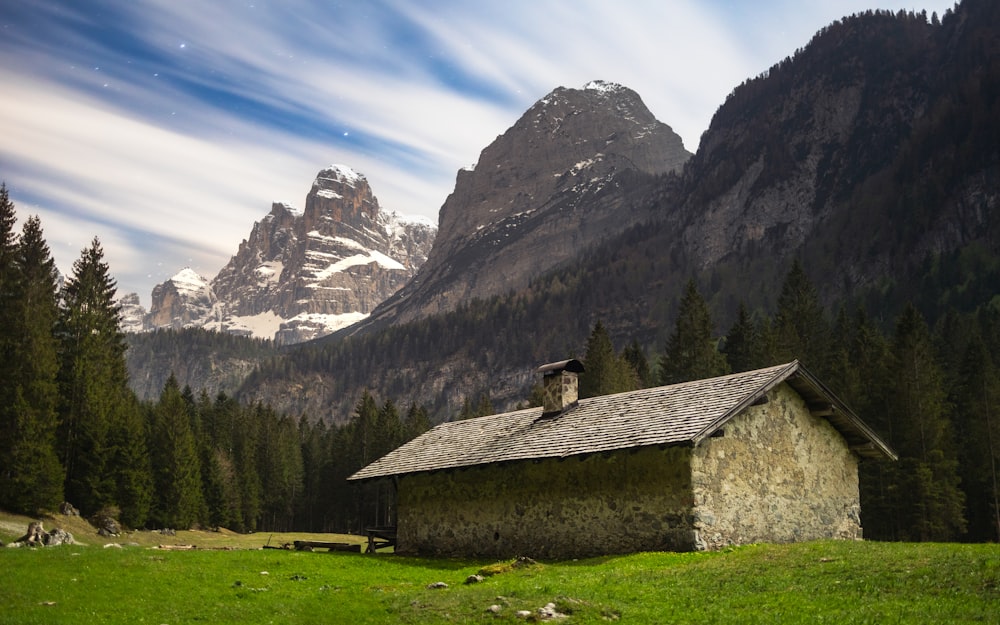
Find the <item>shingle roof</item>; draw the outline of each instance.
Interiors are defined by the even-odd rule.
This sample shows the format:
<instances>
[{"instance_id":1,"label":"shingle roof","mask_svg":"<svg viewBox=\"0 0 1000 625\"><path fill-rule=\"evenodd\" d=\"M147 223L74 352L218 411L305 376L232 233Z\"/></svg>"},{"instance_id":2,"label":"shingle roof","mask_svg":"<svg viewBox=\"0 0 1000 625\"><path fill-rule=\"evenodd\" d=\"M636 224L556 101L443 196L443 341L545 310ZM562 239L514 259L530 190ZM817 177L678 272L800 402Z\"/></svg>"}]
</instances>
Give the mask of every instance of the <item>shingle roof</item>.
<instances>
[{"instance_id":1,"label":"shingle roof","mask_svg":"<svg viewBox=\"0 0 1000 625\"><path fill-rule=\"evenodd\" d=\"M510 461L572 456L654 445L697 444L780 383L787 381L813 406L820 407L833 426L844 435L850 445L863 455L896 457L886 444L795 360L791 363L737 374L580 400L577 406L552 418L544 418L540 407L441 424L355 473L348 479L357 480Z\"/></svg>"}]
</instances>

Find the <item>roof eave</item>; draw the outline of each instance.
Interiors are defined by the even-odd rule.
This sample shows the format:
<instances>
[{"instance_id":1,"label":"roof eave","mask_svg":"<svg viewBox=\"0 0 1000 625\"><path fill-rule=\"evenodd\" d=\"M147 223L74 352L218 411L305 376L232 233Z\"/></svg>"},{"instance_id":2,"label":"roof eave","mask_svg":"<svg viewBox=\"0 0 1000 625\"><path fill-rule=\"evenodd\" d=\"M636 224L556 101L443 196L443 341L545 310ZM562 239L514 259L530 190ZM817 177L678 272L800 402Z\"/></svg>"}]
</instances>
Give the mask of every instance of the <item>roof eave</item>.
<instances>
[{"instance_id":1,"label":"roof eave","mask_svg":"<svg viewBox=\"0 0 1000 625\"><path fill-rule=\"evenodd\" d=\"M691 438L691 443L696 446L701 443L704 439L709 438L729 421L737 415L756 403L772 389L795 373L801 366L796 359L777 372L757 390L747 396L728 411Z\"/></svg>"}]
</instances>

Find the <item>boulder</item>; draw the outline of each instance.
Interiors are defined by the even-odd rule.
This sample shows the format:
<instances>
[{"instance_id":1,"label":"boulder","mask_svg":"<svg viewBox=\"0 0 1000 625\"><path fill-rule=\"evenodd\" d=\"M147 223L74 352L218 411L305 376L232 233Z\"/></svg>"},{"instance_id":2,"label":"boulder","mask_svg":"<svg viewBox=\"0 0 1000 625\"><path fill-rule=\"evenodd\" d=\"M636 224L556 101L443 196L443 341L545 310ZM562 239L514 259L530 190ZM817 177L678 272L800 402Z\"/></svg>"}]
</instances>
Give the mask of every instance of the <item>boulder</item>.
<instances>
[{"instance_id":1,"label":"boulder","mask_svg":"<svg viewBox=\"0 0 1000 625\"><path fill-rule=\"evenodd\" d=\"M72 534L60 528L56 528L49 532L44 539L44 545L48 546L69 545L76 544Z\"/></svg>"},{"instance_id":2,"label":"boulder","mask_svg":"<svg viewBox=\"0 0 1000 625\"><path fill-rule=\"evenodd\" d=\"M116 519L111 515L102 511L97 513L91 520L92 525L96 527L100 536L117 536L122 532L120 525Z\"/></svg>"},{"instance_id":3,"label":"boulder","mask_svg":"<svg viewBox=\"0 0 1000 625\"><path fill-rule=\"evenodd\" d=\"M16 541L7 546L13 547L26 546L32 547L41 546L56 546L64 544L76 544L72 535L68 532L60 528L55 528L50 532L46 532L41 521L32 521L28 526L27 533Z\"/></svg>"},{"instance_id":4,"label":"boulder","mask_svg":"<svg viewBox=\"0 0 1000 625\"><path fill-rule=\"evenodd\" d=\"M59 513L66 516L80 516L79 510L74 507L71 503L65 501L60 504L59 509Z\"/></svg>"}]
</instances>

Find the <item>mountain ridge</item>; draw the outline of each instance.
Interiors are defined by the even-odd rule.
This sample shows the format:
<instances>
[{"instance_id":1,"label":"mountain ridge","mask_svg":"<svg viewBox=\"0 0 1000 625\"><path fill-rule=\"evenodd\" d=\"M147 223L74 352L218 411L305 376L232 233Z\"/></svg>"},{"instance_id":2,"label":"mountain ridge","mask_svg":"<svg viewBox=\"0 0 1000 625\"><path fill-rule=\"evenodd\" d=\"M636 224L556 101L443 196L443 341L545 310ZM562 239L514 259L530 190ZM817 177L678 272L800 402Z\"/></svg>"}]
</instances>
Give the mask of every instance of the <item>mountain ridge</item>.
<instances>
[{"instance_id":1,"label":"mountain ridge","mask_svg":"<svg viewBox=\"0 0 1000 625\"><path fill-rule=\"evenodd\" d=\"M375 309L371 318L349 329L348 333L365 332L367 328L402 322L451 310L468 298L488 297L526 286L529 281L549 269L572 259L577 251L650 217L621 202L620 187L624 178L677 173L690 156L678 134L651 114L637 93L619 84L594 80L577 90L560 86L536 102L513 125L482 151L476 166L458 171L455 188L441 207L438 233L426 263L409 283Z\"/></svg>"}]
</instances>

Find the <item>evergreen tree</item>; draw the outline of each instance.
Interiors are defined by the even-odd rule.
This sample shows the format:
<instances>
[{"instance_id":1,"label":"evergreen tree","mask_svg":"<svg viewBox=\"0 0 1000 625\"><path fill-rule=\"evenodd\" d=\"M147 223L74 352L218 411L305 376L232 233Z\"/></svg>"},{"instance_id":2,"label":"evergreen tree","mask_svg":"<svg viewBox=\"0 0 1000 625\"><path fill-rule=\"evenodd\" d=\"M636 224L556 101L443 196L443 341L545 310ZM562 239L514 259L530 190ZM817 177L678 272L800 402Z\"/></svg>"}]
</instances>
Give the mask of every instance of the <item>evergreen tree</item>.
<instances>
[{"instance_id":1,"label":"evergreen tree","mask_svg":"<svg viewBox=\"0 0 1000 625\"><path fill-rule=\"evenodd\" d=\"M901 457L895 469L897 539L947 541L956 539L966 530L963 512L964 498L959 486L956 451L953 442L941 372L935 360L929 331L920 313L911 304L901 314L897 322L893 341L887 389L892 400L887 408L893 423L891 442Z\"/></svg>"},{"instance_id":2,"label":"evergreen tree","mask_svg":"<svg viewBox=\"0 0 1000 625\"><path fill-rule=\"evenodd\" d=\"M324 502L329 496L325 481L331 459L329 455L328 438L328 431L323 421L311 423L304 416L299 423L299 433L303 470L303 488L297 515L300 527L309 531L318 532L325 531L323 515Z\"/></svg>"},{"instance_id":3,"label":"evergreen tree","mask_svg":"<svg viewBox=\"0 0 1000 625\"><path fill-rule=\"evenodd\" d=\"M129 395L125 357L126 344L120 326L120 307L114 300L116 285L105 262L99 241L95 238L74 264L73 271L64 284L57 331L60 348L60 430L61 458L66 471L65 496L87 515L115 502L115 477L109 470L110 451L108 433L117 411L123 409Z\"/></svg>"},{"instance_id":4,"label":"evergreen tree","mask_svg":"<svg viewBox=\"0 0 1000 625\"><path fill-rule=\"evenodd\" d=\"M14 508L17 504L12 501L15 476L13 463L17 428L15 404L18 400L15 385L15 333L6 329L12 327L17 316L15 301L16 254L17 250L15 230L16 220L15 208L9 197L5 184L0 184L0 483L0 505Z\"/></svg>"},{"instance_id":5,"label":"evergreen tree","mask_svg":"<svg viewBox=\"0 0 1000 625\"><path fill-rule=\"evenodd\" d=\"M766 366L763 355L758 332L753 320L742 300L739 305L737 320L726 335L722 351L725 356L730 369L734 373L749 371Z\"/></svg>"},{"instance_id":6,"label":"evergreen tree","mask_svg":"<svg viewBox=\"0 0 1000 625\"><path fill-rule=\"evenodd\" d=\"M359 508L355 505L360 489L356 484L347 481L347 477L357 470L352 458L353 427L349 424L331 429L328 439L327 447L330 460L325 478L327 486L327 504L325 516L328 520L329 527L344 532L357 530L360 524L358 513Z\"/></svg>"},{"instance_id":7,"label":"evergreen tree","mask_svg":"<svg viewBox=\"0 0 1000 625\"><path fill-rule=\"evenodd\" d=\"M475 416L479 417L495 414L495 409L492 403L492 401L488 392L482 392L480 395L475 408Z\"/></svg>"},{"instance_id":8,"label":"evergreen tree","mask_svg":"<svg viewBox=\"0 0 1000 625\"><path fill-rule=\"evenodd\" d=\"M797 359L822 379L829 371L829 362L831 358L831 335L828 323L814 286L808 278L800 262L796 259L787 275L778 301L778 307L774 321L777 355L780 360L786 362Z\"/></svg>"},{"instance_id":9,"label":"evergreen tree","mask_svg":"<svg viewBox=\"0 0 1000 625\"><path fill-rule=\"evenodd\" d=\"M154 411L151 442L155 495L151 518L162 527L187 529L197 523L203 506L200 465L194 438L191 428L191 416L175 377L171 374L166 383Z\"/></svg>"},{"instance_id":10,"label":"evergreen tree","mask_svg":"<svg viewBox=\"0 0 1000 625\"><path fill-rule=\"evenodd\" d=\"M959 470L966 499L969 540L1000 542L1000 414L1000 375L981 338L975 335L969 342L960 370L961 380L956 397L958 404L955 411L958 446L963 451L959 456Z\"/></svg>"},{"instance_id":11,"label":"evergreen tree","mask_svg":"<svg viewBox=\"0 0 1000 625\"><path fill-rule=\"evenodd\" d=\"M261 405L255 406L256 420L261 424L258 454L258 473L260 477L262 497L263 529L287 531L294 525L294 514L302 489L303 477L302 458L297 425L287 416L278 416L271 408Z\"/></svg>"},{"instance_id":12,"label":"evergreen tree","mask_svg":"<svg viewBox=\"0 0 1000 625\"><path fill-rule=\"evenodd\" d=\"M378 447L376 429L379 410L376 401L366 388L361 399L357 402L354 417L348 426L348 462L343 468L344 472L341 479L345 479L351 474L375 460ZM365 526L378 524L377 504L378 494L378 486L371 483L352 484L353 517L350 521L350 528L359 531Z\"/></svg>"},{"instance_id":13,"label":"evergreen tree","mask_svg":"<svg viewBox=\"0 0 1000 625\"><path fill-rule=\"evenodd\" d=\"M239 501L241 506L239 531L254 531L258 529L261 518L262 502L262 481L258 471L257 455L261 438L261 425L251 410L241 407L232 400L226 399L224 403L224 409L232 412L234 425L233 446L233 460L239 480Z\"/></svg>"},{"instance_id":14,"label":"evergreen tree","mask_svg":"<svg viewBox=\"0 0 1000 625\"><path fill-rule=\"evenodd\" d=\"M463 403L456 418L459 421L473 418L477 416L471 399L467 395L463 399Z\"/></svg>"},{"instance_id":15,"label":"evergreen tree","mask_svg":"<svg viewBox=\"0 0 1000 625\"><path fill-rule=\"evenodd\" d=\"M376 442L373 456L377 459L390 452L403 443L403 426L394 403L391 399L387 399L383 404L378 413L376 428ZM374 524L384 526L395 525L395 490L390 482L379 481L368 486L368 505L372 507L372 519ZM481 397L479 410L489 410L488 414L492 413L492 408L489 404L488 396L484 393ZM484 406L482 398L486 398Z\"/></svg>"},{"instance_id":16,"label":"evergreen tree","mask_svg":"<svg viewBox=\"0 0 1000 625\"><path fill-rule=\"evenodd\" d=\"M411 440L429 430L431 426L427 411L423 406L413 402L408 409L403 424L403 436L404 442Z\"/></svg>"},{"instance_id":17,"label":"evergreen tree","mask_svg":"<svg viewBox=\"0 0 1000 625\"><path fill-rule=\"evenodd\" d=\"M54 510L62 499L63 470L56 453L56 440L58 389L56 378L58 371L57 345L54 332L57 315L57 272L37 217L31 217L26 221L14 255L14 273L8 276L4 298L11 314L5 327L6 375L3 384L7 403L0 407L3 422L11 426L0 444L0 504L12 510L33 514L45 510Z\"/></svg>"},{"instance_id":18,"label":"evergreen tree","mask_svg":"<svg viewBox=\"0 0 1000 625\"><path fill-rule=\"evenodd\" d=\"M889 405L892 397L888 391L890 348L888 340L862 309L858 309L849 322L838 321L838 337L846 349L848 361L842 376L831 380L843 380L840 397L850 406L885 440L892 444L893 423ZM891 540L898 536L897 525L899 491L897 481L898 463L885 459L863 461L859 468L859 486L863 526L867 538Z\"/></svg>"},{"instance_id":19,"label":"evergreen tree","mask_svg":"<svg viewBox=\"0 0 1000 625\"><path fill-rule=\"evenodd\" d=\"M728 366L724 357L717 349L717 343L713 336L713 324L707 304L701 296L692 278L687 284L678 309L678 315L674 330L668 338L664 353L659 362L661 384L672 384L692 380L714 377L728 373Z\"/></svg>"},{"instance_id":20,"label":"evergreen tree","mask_svg":"<svg viewBox=\"0 0 1000 625\"><path fill-rule=\"evenodd\" d=\"M638 384L638 388L649 388L655 384L654 375L644 352L640 346L637 340L633 339L631 343L623 350L622 357L631 367L637 379Z\"/></svg>"},{"instance_id":21,"label":"evergreen tree","mask_svg":"<svg viewBox=\"0 0 1000 625\"><path fill-rule=\"evenodd\" d=\"M387 399L379 409L376 426L377 438L374 453L376 459L390 452L402 444L403 440L403 425L395 404L391 399Z\"/></svg>"},{"instance_id":22,"label":"evergreen tree","mask_svg":"<svg viewBox=\"0 0 1000 625\"><path fill-rule=\"evenodd\" d=\"M621 356L616 353L610 337L602 322L598 320L592 329L588 339L583 363L585 371L579 377L579 398L587 398L635 390L639 385L638 378L632 366Z\"/></svg>"},{"instance_id":23,"label":"evergreen tree","mask_svg":"<svg viewBox=\"0 0 1000 625\"><path fill-rule=\"evenodd\" d=\"M375 429L378 418L378 407L376 401L369 391L365 389L361 398L356 404L354 417L350 424L353 453L352 462L352 472L360 469L376 459L377 450Z\"/></svg>"},{"instance_id":24,"label":"evergreen tree","mask_svg":"<svg viewBox=\"0 0 1000 625\"><path fill-rule=\"evenodd\" d=\"M109 456L108 469L115 479L115 501L120 511L120 520L126 527L139 528L145 526L153 503L153 477L147 440L146 423L141 406L133 395L125 399L124 409L116 412L112 417L108 440Z\"/></svg>"}]
</instances>

